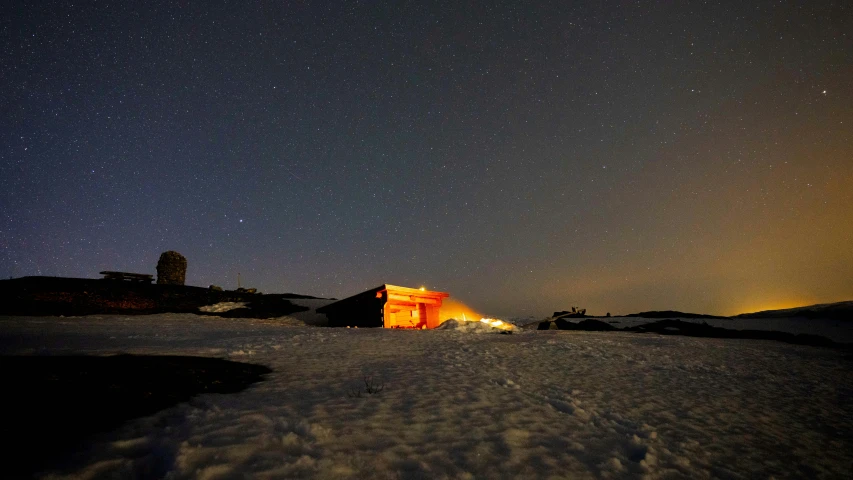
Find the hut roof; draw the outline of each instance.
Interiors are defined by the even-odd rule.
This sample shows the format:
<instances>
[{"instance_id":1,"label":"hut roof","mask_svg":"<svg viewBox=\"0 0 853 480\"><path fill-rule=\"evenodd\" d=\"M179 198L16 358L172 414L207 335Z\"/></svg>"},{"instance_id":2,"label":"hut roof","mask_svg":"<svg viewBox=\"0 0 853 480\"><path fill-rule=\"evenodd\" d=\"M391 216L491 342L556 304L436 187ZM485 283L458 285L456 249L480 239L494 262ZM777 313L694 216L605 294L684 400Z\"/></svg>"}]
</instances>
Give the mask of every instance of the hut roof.
<instances>
[{"instance_id":1,"label":"hut roof","mask_svg":"<svg viewBox=\"0 0 853 480\"><path fill-rule=\"evenodd\" d=\"M389 296L394 295L399 301L401 296L408 296L412 302L427 300L434 300L449 297L449 293L416 288L406 287L388 284L383 284L379 286L349 297L340 300L317 309L316 311L320 313L324 313L332 311L342 307L346 307L353 302L358 302L374 298L380 298L381 292L387 292Z\"/></svg>"}]
</instances>

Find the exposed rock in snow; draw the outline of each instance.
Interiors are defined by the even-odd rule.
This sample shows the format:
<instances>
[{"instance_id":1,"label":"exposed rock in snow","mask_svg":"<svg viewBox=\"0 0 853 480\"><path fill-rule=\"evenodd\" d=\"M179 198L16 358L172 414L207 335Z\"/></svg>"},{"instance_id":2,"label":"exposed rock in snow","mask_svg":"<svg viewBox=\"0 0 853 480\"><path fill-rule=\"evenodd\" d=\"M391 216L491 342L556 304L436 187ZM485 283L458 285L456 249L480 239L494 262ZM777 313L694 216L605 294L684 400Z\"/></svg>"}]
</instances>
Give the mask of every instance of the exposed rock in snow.
<instances>
[{"instance_id":1,"label":"exposed rock in snow","mask_svg":"<svg viewBox=\"0 0 853 480\"><path fill-rule=\"evenodd\" d=\"M221 302L216 304L207 306L199 307L199 311L206 312L213 312L217 313L221 312L225 312L241 308L243 308L248 304L245 302Z\"/></svg>"},{"instance_id":2,"label":"exposed rock in snow","mask_svg":"<svg viewBox=\"0 0 853 480\"><path fill-rule=\"evenodd\" d=\"M450 319L443 322L437 329L446 330L454 330L469 333L511 333L518 330L514 325L497 320L491 319L485 319L478 321L467 321L454 319Z\"/></svg>"}]
</instances>

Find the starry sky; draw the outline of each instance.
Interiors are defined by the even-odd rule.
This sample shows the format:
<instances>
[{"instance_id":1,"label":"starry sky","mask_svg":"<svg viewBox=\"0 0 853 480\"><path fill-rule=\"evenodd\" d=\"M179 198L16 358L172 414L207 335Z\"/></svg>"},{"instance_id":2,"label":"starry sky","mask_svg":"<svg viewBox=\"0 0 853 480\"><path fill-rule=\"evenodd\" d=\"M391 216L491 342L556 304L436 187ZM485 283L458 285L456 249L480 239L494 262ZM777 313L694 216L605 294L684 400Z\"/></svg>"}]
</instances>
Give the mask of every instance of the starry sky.
<instances>
[{"instance_id":1,"label":"starry sky","mask_svg":"<svg viewBox=\"0 0 853 480\"><path fill-rule=\"evenodd\" d=\"M341 298L384 283L436 289L491 315L543 315L577 305L597 314L669 309L720 314L853 299L853 5L846 1L654 2L616 1L491 2L167 1L126 2L4 1L0 23L0 278L47 275L97 278L102 269L154 274L160 252L174 249L188 258L187 284L236 288L238 272L243 285L269 293L293 292Z\"/></svg>"}]
</instances>

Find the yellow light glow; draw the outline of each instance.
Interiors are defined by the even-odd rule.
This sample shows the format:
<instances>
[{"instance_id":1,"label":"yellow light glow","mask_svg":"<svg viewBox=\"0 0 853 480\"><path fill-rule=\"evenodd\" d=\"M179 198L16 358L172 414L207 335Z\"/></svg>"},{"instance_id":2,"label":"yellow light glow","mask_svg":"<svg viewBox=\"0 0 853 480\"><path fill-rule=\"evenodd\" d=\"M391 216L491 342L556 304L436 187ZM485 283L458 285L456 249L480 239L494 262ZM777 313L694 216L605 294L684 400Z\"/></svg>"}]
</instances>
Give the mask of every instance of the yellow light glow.
<instances>
[{"instance_id":1,"label":"yellow light glow","mask_svg":"<svg viewBox=\"0 0 853 480\"><path fill-rule=\"evenodd\" d=\"M420 291L426 291L426 288L423 286L421 286L420 289Z\"/></svg>"},{"instance_id":2,"label":"yellow light glow","mask_svg":"<svg viewBox=\"0 0 853 480\"><path fill-rule=\"evenodd\" d=\"M451 297L444 300L440 310L440 315L439 319L440 323L452 318L467 320L467 318L474 318L478 319L484 317L483 315L457 300Z\"/></svg>"},{"instance_id":3,"label":"yellow light glow","mask_svg":"<svg viewBox=\"0 0 853 480\"><path fill-rule=\"evenodd\" d=\"M495 328L503 330L512 330L513 326L504 322L500 320L488 318L481 318L479 322L487 324Z\"/></svg>"},{"instance_id":4,"label":"yellow light glow","mask_svg":"<svg viewBox=\"0 0 853 480\"><path fill-rule=\"evenodd\" d=\"M808 299L802 299L798 300L777 300L749 303L739 309L735 314L746 313L751 313L772 310L779 310L800 307L817 303L817 301L812 301Z\"/></svg>"},{"instance_id":5,"label":"yellow light glow","mask_svg":"<svg viewBox=\"0 0 853 480\"><path fill-rule=\"evenodd\" d=\"M440 317L440 324L451 318L465 322L480 322L502 330L512 330L514 326L499 320L485 317L457 300L451 298L445 300L441 308Z\"/></svg>"}]
</instances>

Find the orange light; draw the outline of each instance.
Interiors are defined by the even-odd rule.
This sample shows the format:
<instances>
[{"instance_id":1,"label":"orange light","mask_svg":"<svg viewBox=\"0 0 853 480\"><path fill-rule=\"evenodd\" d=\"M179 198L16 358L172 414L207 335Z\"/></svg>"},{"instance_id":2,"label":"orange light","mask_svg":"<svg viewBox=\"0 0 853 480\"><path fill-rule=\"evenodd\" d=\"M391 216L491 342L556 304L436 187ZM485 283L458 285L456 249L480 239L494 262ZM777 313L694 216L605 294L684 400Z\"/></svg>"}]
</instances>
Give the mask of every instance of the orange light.
<instances>
[{"instance_id":1,"label":"orange light","mask_svg":"<svg viewBox=\"0 0 853 480\"><path fill-rule=\"evenodd\" d=\"M769 301L757 302L749 304L745 307L741 307L739 312L735 314L746 313L751 313L770 310L776 310L794 308L817 303L816 301L802 300L773 300Z\"/></svg>"},{"instance_id":2,"label":"orange light","mask_svg":"<svg viewBox=\"0 0 853 480\"><path fill-rule=\"evenodd\" d=\"M491 327L503 330L512 330L513 326L504 322L500 320L489 318L480 318L480 322L490 325Z\"/></svg>"},{"instance_id":3,"label":"orange light","mask_svg":"<svg viewBox=\"0 0 853 480\"><path fill-rule=\"evenodd\" d=\"M439 319L440 323L452 318L454 319L466 321L469 319L479 319L484 317L481 314L459 301L451 297L444 300L440 310L440 314Z\"/></svg>"},{"instance_id":4,"label":"orange light","mask_svg":"<svg viewBox=\"0 0 853 480\"><path fill-rule=\"evenodd\" d=\"M449 319L454 319L465 322L479 322L487 324L494 328L505 330L511 330L515 327L500 320L485 317L461 302L452 298L444 299L441 309L439 320L441 324Z\"/></svg>"}]
</instances>

